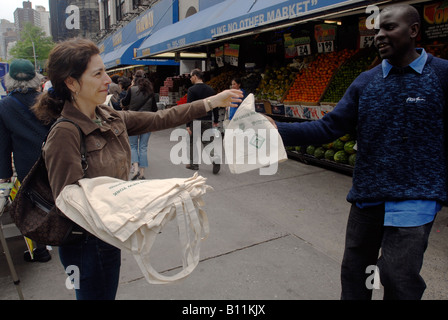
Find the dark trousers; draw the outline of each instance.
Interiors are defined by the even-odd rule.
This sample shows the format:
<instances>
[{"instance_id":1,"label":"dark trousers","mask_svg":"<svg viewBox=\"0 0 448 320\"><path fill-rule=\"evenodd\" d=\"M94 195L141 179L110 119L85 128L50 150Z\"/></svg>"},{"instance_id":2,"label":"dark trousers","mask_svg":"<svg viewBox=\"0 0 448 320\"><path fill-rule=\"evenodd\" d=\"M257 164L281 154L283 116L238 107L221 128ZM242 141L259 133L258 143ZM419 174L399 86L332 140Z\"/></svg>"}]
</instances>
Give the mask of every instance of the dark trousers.
<instances>
[{"instance_id":1,"label":"dark trousers","mask_svg":"<svg viewBox=\"0 0 448 320\"><path fill-rule=\"evenodd\" d=\"M341 269L342 299L372 299L372 287L370 282L373 278L369 266L378 266L381 283L384 287L384 300L397 299L420 300L427 286L420 274L424 253L427 247L429 236L433 222L417 227L384 227L384 205L375 206L361 209L354 204L351 208L347 226L345 250ZM381 248L381 256L378 257Z\"/></svg>"},{"instance_id":2,"label":"dark trousers","mask_svg":"<svg viewBox=\"0 0 448 320\"><path fill-rule=\"evenodd\" d=\"M190 137L189 152L190 157L189 158L190 164L197 164L201 163L201 153L202 149L199 149L197 145L197 141L200 140L201 144L199 145L205 147L214 141L214 137L212 136L208 139L203 138L204 132L213 128L212 121L198 121L194 120L191 129L193 133ZM214 155L214 150L211 151L210 157ZM195 126L200 126L200 130Z\"/></svg>"},{"instance_id":3,"label":"dark trousers","mask_svg":"<svg viewBox=\"0 0 448 320\"><path fill-rule=\"evenodd\" d=\"M59 253L61 262L66 270L70 270L70 268L75 267L79 270L79 288L75 288L77 300L114 300L118 287L121 259L121 250L114 247L93 236L89 235L85 239L74 244L59 246Z\"/></svg>"}]
</instances>

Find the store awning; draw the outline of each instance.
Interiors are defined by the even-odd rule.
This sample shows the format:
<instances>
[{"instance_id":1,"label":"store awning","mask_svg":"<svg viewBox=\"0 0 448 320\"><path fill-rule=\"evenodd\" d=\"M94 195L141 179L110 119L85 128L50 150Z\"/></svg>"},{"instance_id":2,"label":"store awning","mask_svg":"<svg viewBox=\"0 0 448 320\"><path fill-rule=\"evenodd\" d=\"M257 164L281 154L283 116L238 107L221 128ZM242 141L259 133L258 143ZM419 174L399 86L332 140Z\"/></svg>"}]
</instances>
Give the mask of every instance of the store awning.
<instances>
[{"instance_id":1,"label":"store awning","mask_svg":"<svg viewBox=\"0 0 448 320\"><path fill-rule=\"evenodd\" d=\"M126 65L171 65L176 66L180 64L173 59L147 59L135 60L135 52L144 39L140 39L136 41L122 46L115 49L115 50L108 53L103 56L103 61L107 69L115 68L116 67Z\"/></svg>"},{"instance_id":2,"label":"store awning","mask_svg":"<svg viewBox=\"0 0 448 320\"><path fill-rule=\"evenodd\" d=\"M129 58L133 59L134 55L134 48L138 47L139 44L137 42L141 42L141 40L137 40L136 42L130 43L126 45L124 45L108 53L103 57L103 61L107 69L121 65L126 64L122 61L124 60L129 60Z\"/></svg>"},{"instance_id":3,"label":"store awning","mask_svg":"<svg viewBox=\"0 0 448 320\"><path fill-rule=\"evenodd\" d=\"M172 51L178 51L183 48L191 47L206 43L226 36L277 23L284 22L344 6L348 6L365 1L361 0L312 0L308 1L286 0L258 0L252 1L226 0L199 12L185 19L156 31L141 44L137 51L137 58L151 57L161 53Z\"/></svg>"}]
</instances>

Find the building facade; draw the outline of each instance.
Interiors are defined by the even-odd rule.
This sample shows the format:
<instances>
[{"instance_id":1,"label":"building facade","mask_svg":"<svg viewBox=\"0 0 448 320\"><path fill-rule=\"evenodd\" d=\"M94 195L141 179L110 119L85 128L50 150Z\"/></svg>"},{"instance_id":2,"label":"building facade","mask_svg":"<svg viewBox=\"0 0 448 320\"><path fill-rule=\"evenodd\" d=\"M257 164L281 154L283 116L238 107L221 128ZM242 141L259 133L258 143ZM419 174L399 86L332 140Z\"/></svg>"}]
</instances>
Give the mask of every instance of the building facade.
<instances>
[{"instance_id":1,"label":"building facade","mask_svg":"<svg viewBox=\"0 0 448 320\"><path fill-rule=\"evenodd\" d=\"M57 42L75 37L94 38L100 29L99 12L99 4L98 0L49 0L49 4L51 16L51 22L50 24L53 41Z\"/></svg>"},{"instance_id":2,"label":"building facade","mask_svg":"<svg viewBox=\"0 0 448 320\"><path fill-rule=\"evenodd\" d=\"M14 42L17 41L18 33L17 35L15 24L5 19L1 19L0 22L0 59L5 62L8 58L8 53L7 49L9 44Z\"/></svg>"}]
</instances>

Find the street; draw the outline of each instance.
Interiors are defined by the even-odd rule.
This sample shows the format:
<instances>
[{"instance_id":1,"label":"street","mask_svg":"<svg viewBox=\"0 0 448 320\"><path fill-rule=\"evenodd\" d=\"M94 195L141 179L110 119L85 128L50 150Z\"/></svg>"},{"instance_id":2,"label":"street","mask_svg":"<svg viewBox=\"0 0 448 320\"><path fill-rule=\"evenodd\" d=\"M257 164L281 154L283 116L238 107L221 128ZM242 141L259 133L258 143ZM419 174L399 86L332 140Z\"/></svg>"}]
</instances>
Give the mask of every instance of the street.
<instances>
[{"instance_id":1,"label":"street","mask_svg":"<svg viewBox=\"0 0 448 320\"><path fill-rule=\"evenodd\" d=\"M132 255L123 251L120 283L117 300L267 300L338 300L340 296L340 264L343 256L345 229L350 205L345 199L351 185L351 176L291 160L279 164L277 175L260 176L258 170L238 175L231 174L227 166L223 164L218 175L212 175L212 165L200 165L199 174L207 178L207 183L215 189L205 195L205 209L210 225L210 236L201 243L201 262L188 278L177 283L165 285L150 285L143 277ZM26 299L74 300L74 291L66 288L66 278L55 247L51 252L53 259L47 263L27 263L23 261L23 253L26 249L22 237L7 238L20 281L20 285ZM448 210L444 208L434 224L422 271L427 287L423 298L427 300L444 300L448 298ZM151 134L149 146L149 166L144 177L155 179L192 176L194 172L186 169L184 165L173 165L170 161L170 149L178 142L169 140L171 129ZM159 235L152 250L154 267L160 271L172 272L181 265L180 254L174 220ZM14 300L18 298L4 255L0 255L0 300ZM373 298L377 300L382 299L382 289L374 290Z\"/></svg>"}]
</instances>

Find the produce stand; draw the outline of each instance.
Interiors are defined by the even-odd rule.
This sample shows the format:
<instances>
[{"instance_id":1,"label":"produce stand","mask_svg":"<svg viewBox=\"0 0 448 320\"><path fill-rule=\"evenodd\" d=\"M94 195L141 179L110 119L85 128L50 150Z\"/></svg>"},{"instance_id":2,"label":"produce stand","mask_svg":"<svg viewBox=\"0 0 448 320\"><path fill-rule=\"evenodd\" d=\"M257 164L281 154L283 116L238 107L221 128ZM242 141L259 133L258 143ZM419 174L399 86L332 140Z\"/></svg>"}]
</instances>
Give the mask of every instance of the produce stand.
<instances>
[{"instance_id":1,"label":"produce stand","mask_svg":"<svg viewBox=\"0 0 448 320\"><path fill-rule=\"evenodd\" d=\"M354 167L346 164L338 163L329 160L323 159L317 159L316 157L300 152L286 150L288 158L302 162L306 164L310 164L342 173L352 176Z\"/></svg>"},{"instance_id":2,"label":"produce stand","mask_svg":"<svg viewBox=\"0 0 448 320\"><path fill-rule=\"evenodd\" d=\"M317 19L272 29L259 29L255 36L242 36L234 39L224 38L207 46L208 53L206 82L218 92L229 88L232 77L239 77L242 81L242 88L248 93L253 93L256 99L255 111L271 116L277 121L295 122L319 120L333 110L353 81L362 73L378 65L381 61L374 45L375 31L368 22L370 16L363 11L349 10L336 15L333 19ZM422 17L422 33L418 40L417 46L438 57L448 59L448 12L443 1L414 1L414 5ZM342 146L338 143L338 147L329 147L334 151L334 158L322 156L322 149L326 146L314 146L321 153L316 156L307 150L309 146L295 146L287 150L288 157L296 160L352 175L355 160L356 148L346 150L346 145ZM356 136L348 140L336 139L351 145L356 145ZM236 50L226 53L226 47L230 46Z\"/></svg>"},{"instance_id":3,"label":"produce stand","mask_svg":"<svg viewBox=\"0 0 448 320\"><path fill-rule=\"evenodd\" d=\"M352 176L354 167L350 165L341 163L337 163L337 162L325 159L319 159L312 155L307 154L303 150L299 151L289 150L287 149L286 151L288 158L294 160L299 161L306 164L318 166L327 169L331 170ZM275 115L268 115L276 121L281 122L289 122L292 120L288 117L281 116ZM312 120L299 119L295 119L295 122L299 122L312 121Z\"/></svg>"}]
</instances>

